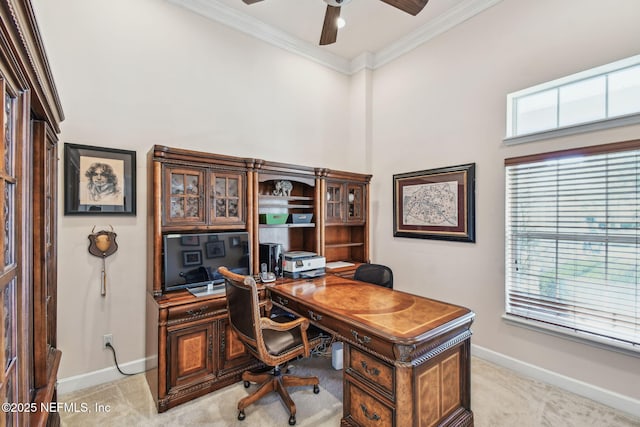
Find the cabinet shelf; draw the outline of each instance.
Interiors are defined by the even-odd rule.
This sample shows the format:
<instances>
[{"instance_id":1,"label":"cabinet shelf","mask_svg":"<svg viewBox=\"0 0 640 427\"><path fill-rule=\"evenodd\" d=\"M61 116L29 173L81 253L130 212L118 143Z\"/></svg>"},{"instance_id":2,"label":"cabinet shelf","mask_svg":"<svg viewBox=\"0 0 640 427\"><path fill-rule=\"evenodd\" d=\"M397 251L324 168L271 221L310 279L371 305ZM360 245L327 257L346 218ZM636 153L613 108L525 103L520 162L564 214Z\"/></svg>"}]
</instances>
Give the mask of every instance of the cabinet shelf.
<instances>
[{"instance_id":1,"label":"cabinet shelf","mask_svg":"<svg viewBox=\"0 0 640 427\"><path fill-rule=\"evenodd\" d=\"M312 210L313 209L313 205L305 204L288 204L266 203L261 203L259 207L261 209L273 208L288 209L308 209Z\"/></svg>"},{"instance_id":2,"label":"cabinet shelf","mask_svg":"<svg viewBox=\"0 0 640 427\"><path fill-rule=\"evenodd\" d=\"M286 223L284 224L259 224L259 228L310 228L315 227L315 223L296 223L298 224L290 223Z\"/></svg>"},{"instance_id":3,"label":"cabinet shelf","mask_svg":"<svg viewBox=\"0 0 640 427\"><path fill-rule=\"evenodd\" d=\"M341 243L329 244L325 244L325 247L328 248L350 247L355 247L362 246L365 244L362 242L351 242L349 243Z\"/></svg>"},{"instance_id":4,"label":"cabinet shelf","mask_svg":"<svg viewBox=\"0 0 640 427\"><path fill-rule=\"evenodd\" d=\"M303 196L287 196L289 197L284 196L264 195L260 195L259 198L260 200L273 201L313 201L314 199L313 197Z\"/></svg>"}]
</instances>

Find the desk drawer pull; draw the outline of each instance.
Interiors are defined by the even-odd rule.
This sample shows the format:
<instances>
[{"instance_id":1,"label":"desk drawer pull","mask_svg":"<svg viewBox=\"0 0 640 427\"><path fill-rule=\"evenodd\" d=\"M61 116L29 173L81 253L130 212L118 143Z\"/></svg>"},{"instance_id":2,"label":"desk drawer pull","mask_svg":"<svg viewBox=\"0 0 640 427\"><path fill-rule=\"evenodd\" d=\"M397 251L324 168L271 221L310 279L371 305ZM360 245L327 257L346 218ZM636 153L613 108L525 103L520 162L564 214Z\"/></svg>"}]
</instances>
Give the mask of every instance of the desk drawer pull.
<instances>
[{"instance_id":1,"label":"desk drawer pull","mask_svg":"<svg viewBox=\"0 0 640 427\"><path fill-rule=\"evenodd\" d=\"M289 303L288 299L284 298L283 298L280 296L276 296L278 303L285 306L289 304Z\"/></svg>"},{"instance_id":2,"label":"desk drawer pull","mask_svg":"<svg viewBox=\"0 0 640 427\"><path fill-rule=\"evenodd\" d=\"M187 310L187 314L188 314L191 316L195 316L203 314L208 308L208 306L205 306L200 308L197 310Z\"/></svg>"},{"instance_id":3,"label":"desk drawer pull","mask_svg":"<svg viewBox=\"0 0 640 427\"><path fill-rule=\"evenodd\" d=\"M377 376L380 374L380 370L378 368L374 367L370 369L369 370L368 365L366 361L361 361L361 365L365 372L370 375Z\"/></svg>"},{"instance_id":4,"label":"desk drawer pull","mask_svg":"<svg viewBox=\"0 0 640 427\"><path fill-rule=\"evenodd\" d=\"M370 415L366 405L365 405L361 403L360 406L363 413L365 417L371 420L376 421L380 420L380 416L378 415L374 412L374 413Z\"/></svg>"},{"instance_id":5,"label":"desk drawer pull","mask_svg":"<svg viewBox=\"0 0 640 427\"><path fill-rule=\"evenodd\" d=\"M361 344L369 344L367 343L371 342L371 338L367 336L362 336L364 337L360 338L359 339L358 332L354 330L351 330L351 332L357 342Z\"/></svg>"},{"instance_id":6,"label":"desk drawer pull","mask_svg":"<svg viewBox=\"0 0 640 427\"><path fill-rule=\"evenodd\" d=\"M309 310L308 313L311 320L317 321L321 321L323 317L321 314L315 314L313 311Z\"/></svg>"}]
</instances>

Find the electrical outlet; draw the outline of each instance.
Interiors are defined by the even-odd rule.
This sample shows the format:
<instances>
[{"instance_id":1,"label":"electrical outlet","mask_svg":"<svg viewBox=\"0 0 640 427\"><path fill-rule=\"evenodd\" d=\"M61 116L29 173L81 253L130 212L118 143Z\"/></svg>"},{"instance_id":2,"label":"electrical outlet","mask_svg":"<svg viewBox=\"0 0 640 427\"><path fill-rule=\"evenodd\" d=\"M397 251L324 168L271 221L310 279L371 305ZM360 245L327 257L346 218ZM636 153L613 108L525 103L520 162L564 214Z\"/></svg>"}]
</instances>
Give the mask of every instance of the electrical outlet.
<instances>
[{"instance_id":1,"label":"electrical outlet","mask_svg":"<svg viewBox=\"0 0 640 427\"><path fill-rule=\"evenodd\" d=\"M107 348L107 344L113 345L112 344L113 338L112 334L106 334L104 335L103 336L103 348Z\"/></svg>"}]
</instances>

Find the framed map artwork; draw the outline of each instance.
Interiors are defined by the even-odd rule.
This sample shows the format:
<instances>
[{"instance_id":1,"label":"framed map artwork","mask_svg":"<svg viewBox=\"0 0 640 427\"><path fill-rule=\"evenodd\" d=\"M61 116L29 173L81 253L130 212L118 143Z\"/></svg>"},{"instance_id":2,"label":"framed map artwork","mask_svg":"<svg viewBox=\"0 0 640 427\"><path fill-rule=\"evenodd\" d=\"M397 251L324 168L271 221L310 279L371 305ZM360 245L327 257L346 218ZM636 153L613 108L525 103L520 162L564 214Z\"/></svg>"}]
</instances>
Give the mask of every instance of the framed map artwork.
<instances>
[{"instance_id":1,"label":"framed map artwork","mask_svg":"<svg viewBox=\"0 0 640 427\"><path fill-rule=\"evenodd\" d=\"M475 242L475 163L462 165L407 173L393 175L394 193L394 237L402 237L447 240L466 242Z\"/></svg>"}]
</instances>

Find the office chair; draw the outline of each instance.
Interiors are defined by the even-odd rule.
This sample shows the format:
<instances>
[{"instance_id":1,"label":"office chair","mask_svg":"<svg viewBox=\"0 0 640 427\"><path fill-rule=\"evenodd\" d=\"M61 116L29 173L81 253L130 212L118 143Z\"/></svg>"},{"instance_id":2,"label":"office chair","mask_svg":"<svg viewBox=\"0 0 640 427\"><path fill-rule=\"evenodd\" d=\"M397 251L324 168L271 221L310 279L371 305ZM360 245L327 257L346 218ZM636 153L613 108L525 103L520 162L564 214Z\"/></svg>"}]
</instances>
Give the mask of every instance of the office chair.
<instances>
[{"instance_id":1,"label":"office chair","mask_svg":"<svg viewBox=\"0 0 640 427\"><path fill-rule=\"evenodd\" d=\"M378 264L367 264L369 263L359 265L354 274L354 280L357 280L375 284L388 288L393 289L393 274L391 269L386 266Z\"/></svg>"},{"instance_id":2,"label":"office chair","mask_svg":"<svg viewBox=\"0 0 640 427\"><path fill-rule=\"evenodd\" d=\"M244 276L231 272L225 267L219 267L218 272L224 277L230 325L250 353L264 364L274 368L269 372L256 373L246 370L242 375L245 387L249 387L251 381L260 384L256 391L240 400L237 404L239 421L245 419L245 408L271 392L277 392L290 412L289 425L296 425L296 407L286 388L292 386L313 385L313 393L319 393L318 377L300 377L282 374L281 365L300 356L309 357L311 348L319 344L321 340L318 329L310 328L308 319L300 317L293 320L286 316L274 318L263 317L260 310L256 281L250 276Z\"/></svg>"}]
</instances>

